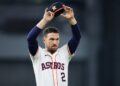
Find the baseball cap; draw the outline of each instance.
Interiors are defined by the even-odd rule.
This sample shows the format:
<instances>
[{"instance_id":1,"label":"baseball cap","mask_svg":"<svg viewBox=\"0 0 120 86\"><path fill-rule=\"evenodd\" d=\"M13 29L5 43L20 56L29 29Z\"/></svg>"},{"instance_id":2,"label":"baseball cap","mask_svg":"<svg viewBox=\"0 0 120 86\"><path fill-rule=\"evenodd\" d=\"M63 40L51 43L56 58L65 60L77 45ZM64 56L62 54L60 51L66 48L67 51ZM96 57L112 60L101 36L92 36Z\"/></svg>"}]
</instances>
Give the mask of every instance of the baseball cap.
<instances>
[{"instance_id":1,"label":"baseball cap","mask_svg":"<svg viewBox=\"0 0 120 86\"><path fill-rule=\"evenodd\" d=\"M50 6L49 8L48 6L48 11L54 12L55 13L55 17L59 16L60 14L64 12L63 4L64 5L62 2L56 2L51 5Z\"/></svg>"}]
</instances>

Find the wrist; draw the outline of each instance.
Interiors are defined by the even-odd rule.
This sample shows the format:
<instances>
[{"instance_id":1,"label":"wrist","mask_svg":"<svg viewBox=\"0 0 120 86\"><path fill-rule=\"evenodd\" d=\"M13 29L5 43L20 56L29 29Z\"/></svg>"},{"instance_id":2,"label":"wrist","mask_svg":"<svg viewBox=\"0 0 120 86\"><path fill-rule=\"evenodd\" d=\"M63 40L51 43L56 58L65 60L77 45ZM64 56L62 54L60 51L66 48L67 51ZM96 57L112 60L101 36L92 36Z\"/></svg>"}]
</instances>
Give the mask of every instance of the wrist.
<instances>
[{"instance_id":1,"label":"wrist","mask_svg":"<svg viewBox=\"0 0 120 86\"><path fill-rule=\"evenodd\" d=\"M46 24L49 22L44 19L41 19L36 26L41 29L43 29L46 25Z\"/></svg>"},{"instance_id":2,"label":"wrist","mask_svg":"<svg viewBox=\"0 0 120 86\"><path fill-rule=\"evenodd\" d=\"M68 20L71 25L73 25L77 24L77 20L73 17L69 19Z\"/></svg>"}]
</instances>

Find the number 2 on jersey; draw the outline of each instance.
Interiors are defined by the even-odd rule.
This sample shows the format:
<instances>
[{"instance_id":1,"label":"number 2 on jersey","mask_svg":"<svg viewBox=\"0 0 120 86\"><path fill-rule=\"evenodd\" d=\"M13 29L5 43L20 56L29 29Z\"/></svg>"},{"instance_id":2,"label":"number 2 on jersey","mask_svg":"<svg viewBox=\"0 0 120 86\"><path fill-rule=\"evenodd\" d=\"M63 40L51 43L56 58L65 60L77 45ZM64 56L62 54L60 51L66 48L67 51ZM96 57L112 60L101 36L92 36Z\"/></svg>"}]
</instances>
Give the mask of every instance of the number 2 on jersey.
<instances>
[{"instance_id":1,"label":"number 2 on jersey","mask_svg":"<svg viewBox=\"0 0 120 86\"><path fill-rule=\"evenodd\" d=\"M65 73L63 71L61 74L62 77L61 78L63 82L67 81L65 79Z\"/></svg>"}]
</instances>

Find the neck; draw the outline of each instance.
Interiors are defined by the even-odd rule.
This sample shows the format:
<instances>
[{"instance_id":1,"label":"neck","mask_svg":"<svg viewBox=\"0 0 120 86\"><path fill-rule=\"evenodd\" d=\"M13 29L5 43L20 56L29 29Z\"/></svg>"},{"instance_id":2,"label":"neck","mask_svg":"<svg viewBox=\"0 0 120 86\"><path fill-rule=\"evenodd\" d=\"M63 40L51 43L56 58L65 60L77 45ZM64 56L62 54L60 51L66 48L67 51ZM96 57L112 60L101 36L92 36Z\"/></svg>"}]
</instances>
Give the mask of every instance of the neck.
<instances>
[{"instance_id":1,"label":"neck","mask_svg":"<svg viewBox=\"0 0 120 86\"><path fill-rule=\"evenodd\" d=\"M54 54L55 52L56 51L48 50L48 52L51 52L49 53Z\"/></svg>"},{"instance_id":2,"label":"neck","mask_svg":"<svg viewBox=\"0 0 120 86\"><path fill-rule=\"evenodd\" d=\"M47 51L51 54L53 54L57 51L55 50L53 50L45 49Z\"/></svg>"}]
</instances>

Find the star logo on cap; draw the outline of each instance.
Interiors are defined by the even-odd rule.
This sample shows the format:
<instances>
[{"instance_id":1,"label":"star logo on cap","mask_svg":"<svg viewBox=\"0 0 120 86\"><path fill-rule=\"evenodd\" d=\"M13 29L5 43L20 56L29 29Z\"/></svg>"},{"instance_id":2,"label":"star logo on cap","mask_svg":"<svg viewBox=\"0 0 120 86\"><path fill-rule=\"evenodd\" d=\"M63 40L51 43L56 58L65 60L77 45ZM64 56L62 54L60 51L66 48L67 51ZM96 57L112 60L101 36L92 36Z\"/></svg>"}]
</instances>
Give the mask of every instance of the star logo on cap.
<instances>
[{"instance_id":1,"label":"star logo on cap","mask_svg":"<svg viewBox=\"0 0 120 86\"><path fill-rule=\"evenodd\" d=\"M56 6L54 6L52 7L53 11L57 9Z\"/></svg>"}]
</instances>

